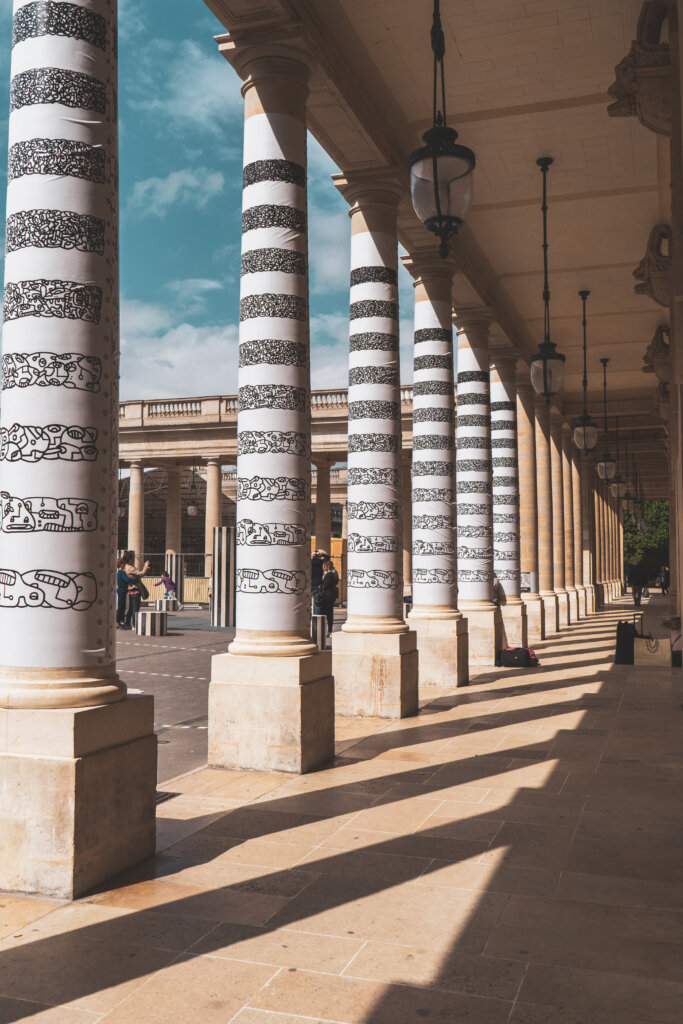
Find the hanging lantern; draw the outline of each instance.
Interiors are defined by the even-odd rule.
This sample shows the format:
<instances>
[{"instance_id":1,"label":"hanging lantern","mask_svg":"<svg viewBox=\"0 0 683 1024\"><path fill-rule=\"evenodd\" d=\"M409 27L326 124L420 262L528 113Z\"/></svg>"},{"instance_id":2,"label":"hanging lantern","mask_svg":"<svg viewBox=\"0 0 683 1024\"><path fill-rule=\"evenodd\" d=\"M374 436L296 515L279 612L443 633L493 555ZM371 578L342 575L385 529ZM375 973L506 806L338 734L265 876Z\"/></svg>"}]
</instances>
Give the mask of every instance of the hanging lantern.
<instances>
[{"instance_id":1,"label":"hanging lantern","mask_svg":"<svg viewBox=\"0 0 683 1024\"><path fill-rule=\"evenodd\" d=\"M549 315L550 295L548 281L547 203L547 178L548 168L554 162L549 156L537 159L537 164L542 170L542 200L544 279L543 299L544 305L544 340L539 346L539 351L530 358L530 370L531 384L536 392L545 396L547 404L550 404L552 397L560 391L564 377L565 356L557 352L555 344L550 340Z\"/></svg>"},{"instance_id":2,"label":"hanging lantern","mask_svg":"<svg viewBox=\"0 0 683 1024\"><path fill-rule=\"evenodd\" d=\"M609 359L603 357L600 361L603 367L603 401L604 423L604 442L605 448L601 460L597 463L596 467L599 478L603 480L612 480L616 472L616 464L607 450L607 439L608 435L607 420L607 385L606 370Z\"/></svg>"},{"instance_id":3,"label":"hanging lantern","mask_svg":"<svg viewBox=\"0 0 683 1024\"><path fill-rule=\"evenodd\" d=\"M121 505L119 505L117 509L117 514L120 519L124 518L126 515L127 510L126 510L125 506Z\"/></svg>"},{"instance_id":4,"label":"hanging lantern","mask_svg":"<svg viewBox=\"0 0 683 1024\"><path fill-rule=\"evenodd\" d=\"M409 158L411 199L415 213L425 226L440 239L439 254L444 260L449 254L449 242L457 233L471 206L475 157L471 150L457 143L458 133L446 123L445 75L444 70L445 42L439 11L439 0L434 0L433 20L431 32L431 44L434 57L433 126L423 134L424 147L413 152ZM437 93L439 78L441 87L441 109L438 109Z\"/></svg>"},{"instance_id":5,"label":"hanging lantern","mask_svg":"<svg viewBox=\"0 0 683 1024\"><path fill-rule=\"evenodd\" d=\"M598 428L589 415L587 409L587 335L586 302L587 298L591 293L587 290L581 290L578 294L582 300L583 314L582 318L583 334L583 412L573 423L573 439L576 446L581 452L588 452L596 447L598 435Z\"/></svg>"},{"instance_id":6,"label":"hanging lantern","mask_svg":"<svg viewBox=\"0 0 683 1024\"><path fill-rule=\"evenodd\" d=\"M190 501L186 509L187 515L192 518L196 517L198 513L198 508L196 504L195 466L193 466L191 471L190 484Z\"/></svg>"}]
</instances>

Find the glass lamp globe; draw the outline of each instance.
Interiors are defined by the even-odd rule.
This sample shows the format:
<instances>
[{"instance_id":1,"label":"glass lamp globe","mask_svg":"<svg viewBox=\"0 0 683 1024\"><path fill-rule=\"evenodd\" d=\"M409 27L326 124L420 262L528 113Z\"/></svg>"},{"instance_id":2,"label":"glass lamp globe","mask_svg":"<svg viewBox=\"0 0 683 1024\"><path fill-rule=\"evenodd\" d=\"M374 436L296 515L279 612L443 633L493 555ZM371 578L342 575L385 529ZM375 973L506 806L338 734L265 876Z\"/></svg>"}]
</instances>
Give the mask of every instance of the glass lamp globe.
<instances>
[{"instance_id":1,"label":"glass lamp globe","mask_svg":"<svg viewBox=\"0 0 683 1024\"><path fill-rule=\"evenodd\" d=\"M582 416L576 421L573 431L573 439L576 446L580 451L585 452L590 451L595 448L598 438L598 428L587 416L586 419Z\"/></svg>"},{"instance_id":2,"label":"glass lamp globe","mask_svg":"<svg viewBox=\"0 0 683 1024\"><path fill-rule=\"evenodd\" d=\"M125 507L120 505L117 510L117 514L119 518L124 518L126 514L126 509Z\"/></svg>"},{"instance_id":3,"label":"glass lamp globe","mask_svg":"<svg viewBox=\"0 0 683 1024\"><path fill-rule=\"evenodd\" d=\"M193 518L197 516L198 512L197 505L191 504L187 506L186 512L188 516Z\"/></svg>"},{"instance_id":4,"label":"glass lamp globe","mask_svg":"<svg viewBox=\"0 0 683 1024\"><path fill-rule=\"evenodd\" d=\"M554 343L545 340L539 346L539 351L530 358L530 377L532 386L537 393L544 395L549 403L551 397L560 391L563 383L565 360L565 356L557 352Z\"/></svg>"},{"instance_id":5,"label":"glass lamp globe","mask_svg":"<svg viewBox=\"0 0 683 1024\"><path fill-rule=\"evenodd\" d=\"M598 462L596 467L599 478L603 480L611 480L614 478L616 471L616 463L611 458L608 453L604 453L602 459Z\"/></svg>"},{"instance_id":6,"label":"glass lamp globe","mask_svg":"<svg viewBox=\"0 0 683 1024\"><path fill-rule=\"evenodd\" d=\"M616 478L610 486L610 489L613 497L619 499L623 499L626 493L626 483L620 478Z\"/></svg>"},{"instance_id":7,"label":"glass lamp globe","mask_svg":"<svg viewBox=\"0 0 683 1024\"><path fill-rule=\"evenodd\" d=\"M441 239L440 254L445 259L448 254L448 240L455 235L466 216L472 203L475 156L471 150L455 142L459 134L449 126L437 125L423 134L425 146L412 153L409 159L411 199L415 213L423 224Z\"/></svg>"}]
</instances>

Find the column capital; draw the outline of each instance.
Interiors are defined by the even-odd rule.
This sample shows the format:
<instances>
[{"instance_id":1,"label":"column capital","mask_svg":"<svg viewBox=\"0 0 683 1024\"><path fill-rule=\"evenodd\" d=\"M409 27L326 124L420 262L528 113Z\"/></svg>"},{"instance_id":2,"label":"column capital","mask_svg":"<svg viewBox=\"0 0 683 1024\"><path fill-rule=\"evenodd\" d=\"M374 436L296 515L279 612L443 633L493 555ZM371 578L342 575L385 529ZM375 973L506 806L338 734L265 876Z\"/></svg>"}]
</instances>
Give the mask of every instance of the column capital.
<instances>
[{"instance_id":1,"label":"column capital","mask_svg":"<svg viewBox=\"0 0 683 1024\"><path fill-rule=\"evenodd\" d=\"M495 318L492 310L487 307L479 307L481 308L463 309L459 309L453 313L453 322L458 334L465 333L469 330L473 329L486 330L488 336L488 330Z\"/></svg>"},{"instance_id":2,"label":"column capital","mask_svg":"<svg viewBox=\"0 0 683 1024\"><path fill-rule=\"evenodd\" d=\"M404 184L395 168L388 166L382 166L358 169L351 172L332 175L334 185L350 205L349 216L361 210L366 210L370 207L379 207L395 211L401 198L405 193Z\"/></svg>"},{"instance_id":3,"label":"column capital","mask_svg":"<svg viewBox=\"0 0 683 1024\"><path fill-rule=\"evenodd\" d=\"M211 465L215 465L222 466L222 456L218 455L202 455L201 458L206 466Z\"/></svg>"},{"instance_id":4,"label":"column capital","mask_svg":"<svg viewBox=\"0 0 683 1024\"><path fill-rule=\"evenodd\" d=\"M452 260L442 260L433 248L427 249L416 249L400 257L401 262L413 278L414 287L429 282L445 282L450 286L456 268Z\"/></svg>"},{"instance_id":5,"label":"column capital","mask_svg":"<svg viewBox=\"0 0 683 1024\"><path fill-rule=\"evenodd\" d=\"M307 87L316 60L300 33L295 29L288 32L281 29L268 38L267 31L264 38L263 29L255 26L251 29L215 36L219 52L231 65L243 80L242 95L259 82L265 80L273 82L282 81Z\"/></svg>"},{"instance_id":6,"label":"column capital","mask_svg":"<svg viewBox=\"0 0 683 1024\"><path fill-rule=\"evenodd\" d=\"M317 468L331 468L337 460L332 456L324 454L311 453L311 462Z\"/></svg>"},{"instance_id":7,"label":"column capital","mask_svg":"<svg viewBox=\"0 0 683 1024\"><path fill-rule=\"evenodd\" d=\"M516 384L516 369L519 358L519 354L515 349L509 348L492 348L489 352L490 369L497 372L501 379Z\"/></svg>"}]
</instances>

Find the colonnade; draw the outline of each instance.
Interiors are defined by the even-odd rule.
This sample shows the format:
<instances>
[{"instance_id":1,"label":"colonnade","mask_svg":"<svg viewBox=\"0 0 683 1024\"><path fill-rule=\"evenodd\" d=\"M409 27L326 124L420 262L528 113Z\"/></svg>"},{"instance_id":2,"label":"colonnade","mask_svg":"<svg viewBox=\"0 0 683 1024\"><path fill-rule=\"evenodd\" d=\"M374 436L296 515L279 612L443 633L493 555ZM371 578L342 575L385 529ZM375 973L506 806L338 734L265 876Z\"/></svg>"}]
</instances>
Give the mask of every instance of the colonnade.
<instances>
[{"instance_id":1,"label":"colonnade","mask_svg":"<svg viewBox=\"0 0 683 1024\"><path fill-rule=\"evenodd\" d=\"M248 532L238 540L236 562L237 624L228 653L214 656L209 697L209 763L216 766L303 772L334 756L334 710L397 718L417 710L420 681L452 686L467 683L469 666L491 665L502 644L537 640L566 623L586 611L614 596L620 571L618 506L567 442L562 417L533 396L514 349L500 351L489 344L493 317L490 309L456 310L458 373L454 376L450 267L421 252L408 261L415 281L415 394L412 465L403 460L399 392L396 210L401 189L390 169L374 167L336 178L351 212L348 481L348 617L330 652L317 650L310 633L311 426L306 195L306 102L312 58L292 40L284 44L241 46L228 54L244 80L245 115L237 448L237 518L254 521L272 542L255 544ZM35 517L32 530L0 531L0 774L0 819L13 844L0 859L0 888L73 897L153 852L156 756L151 697L128 695L116 672L113 615L118 347L116 68L116 0L90 0L87 6L71 5L66 35L54 19L15 18L3 356L87 367L88 375L70 374L46 401L38 380L2 393L1 489L15 496L42 495L73 519L60 530ZM134 462L130 476L129 547L144 549L143 466ZM207 543L220 506L220 461L207 462ZM170 471L166 545L179 544L179 475ZM403 614L404 578L412 558L413 615Z\"/></svg>"}]
</instances>

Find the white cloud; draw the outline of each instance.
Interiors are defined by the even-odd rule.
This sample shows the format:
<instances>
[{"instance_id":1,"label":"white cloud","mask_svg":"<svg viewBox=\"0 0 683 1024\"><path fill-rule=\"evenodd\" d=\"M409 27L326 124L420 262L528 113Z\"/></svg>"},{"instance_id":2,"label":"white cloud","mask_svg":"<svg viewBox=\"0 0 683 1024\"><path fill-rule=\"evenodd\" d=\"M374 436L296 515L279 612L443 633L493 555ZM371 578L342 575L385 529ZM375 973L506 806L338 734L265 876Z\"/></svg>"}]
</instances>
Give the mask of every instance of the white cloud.
<instances>
[{"instance_id":1,"label":"white cloud","mask_svg":"<svg viewBox=\"0 0 683 1024\"><path fill-rule=\"evenodd\" d=\"M143 216L151 216L164 217L171 206L178 204L190 205L199 209L205 208L208 202L223 191L225 180L222 173L201 167L173 171L163 178L154 176L137 182L133 187L128 206Z\"/></svg>"},{"instance_id":2,"label":"white cloud","mask_svg":"<svg viewBox=\"0 0 683 1024\"><path fill-rule=\"evenodd\" d=\"M140 11L139 0L118 0L118 30L120 39L125 42L144 31L146 27L146 22Z\"/></svg>"},{"instance_id":3,"label":"white cloud","mask_svg":"<svg viewBox=\"0 0 683 1024\"><path fill-rule=\"evenodd\" d=\"M220 280L200 278L187 278L185 279L172 281L166 284L165 288L172 296L173 300L181 310L188 314L199 312L206 308L206 294L221 289L225 286Z\"/></svg>"}]
</instances>

